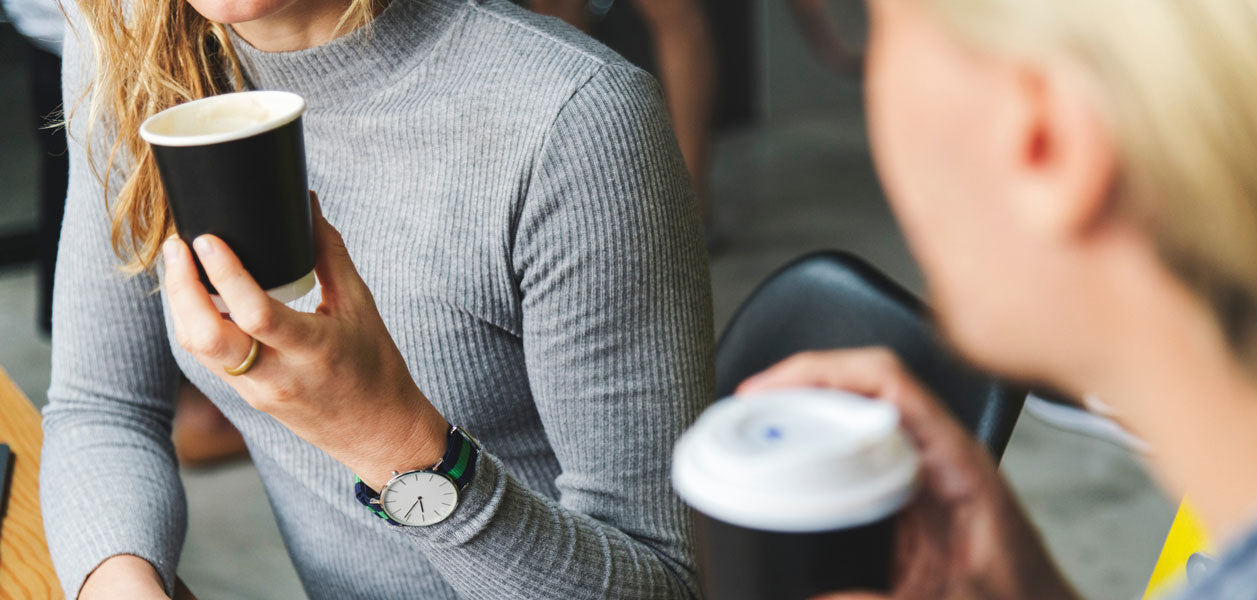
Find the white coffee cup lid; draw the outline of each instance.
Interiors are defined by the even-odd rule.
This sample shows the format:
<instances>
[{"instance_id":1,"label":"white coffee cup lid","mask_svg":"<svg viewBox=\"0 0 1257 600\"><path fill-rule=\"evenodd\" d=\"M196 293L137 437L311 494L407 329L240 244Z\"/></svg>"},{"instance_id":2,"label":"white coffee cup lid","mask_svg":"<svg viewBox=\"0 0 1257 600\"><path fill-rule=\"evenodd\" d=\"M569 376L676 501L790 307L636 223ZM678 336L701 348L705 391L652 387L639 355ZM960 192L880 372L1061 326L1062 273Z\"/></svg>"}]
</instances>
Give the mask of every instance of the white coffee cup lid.
<instances>
[{"instance_id":1,"label":"white coffee cup lid","mask_svg":"<svg viewBox=\"0 0 1257 600\"><path fill-rule=\"evenodd\" d=\"M680 497L703 514L738 526L772 531L795 532L820 531L853 527L874 522L898 511L912 498L918 484L919 454L899 426L899 413L893 405L846 393L814 389L796 389L733 397L716 403L680 438L675 448L672 481Z\"/></svg>"}]
</instances>

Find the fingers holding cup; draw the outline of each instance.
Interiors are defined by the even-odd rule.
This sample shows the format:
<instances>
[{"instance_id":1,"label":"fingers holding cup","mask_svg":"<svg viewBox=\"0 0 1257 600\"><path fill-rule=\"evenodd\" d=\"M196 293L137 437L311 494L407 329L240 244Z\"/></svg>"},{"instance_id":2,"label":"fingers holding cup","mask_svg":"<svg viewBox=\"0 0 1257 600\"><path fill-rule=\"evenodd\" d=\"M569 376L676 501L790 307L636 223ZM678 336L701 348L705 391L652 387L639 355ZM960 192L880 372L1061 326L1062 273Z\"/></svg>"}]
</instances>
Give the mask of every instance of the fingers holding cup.
<instances>
[{"instance_id":1,"label":"fingers holding cup","mask_svg":"<svg viewBox=\"0 0 1257 600\"><path fill-rule=\"evenodd\" d=\"M193 246L210 281L227 307L232 321L242 332L264 344L282 351L300 353L301 349L317 338L317 330L308 321L307 316L286 306L268 295L258 284L223 240L213 235L202 235L195 240Z\"/></svg>"},{"instance_id":2,"label":"fingers holding cup","mask_svg":"<svg viewBox=\"0 0 1257 600\"><path fill-rule=\"evenodd\" d=\"M235 325L224 318L215 306L199 277L192 254L186 244L180 238L172 237L162 245L165 269L163 283L175 328L175 336L181 347L207 366L226 365L233 367L240 365L252 350L253 340Z\"/></svg>"}]
</instances>

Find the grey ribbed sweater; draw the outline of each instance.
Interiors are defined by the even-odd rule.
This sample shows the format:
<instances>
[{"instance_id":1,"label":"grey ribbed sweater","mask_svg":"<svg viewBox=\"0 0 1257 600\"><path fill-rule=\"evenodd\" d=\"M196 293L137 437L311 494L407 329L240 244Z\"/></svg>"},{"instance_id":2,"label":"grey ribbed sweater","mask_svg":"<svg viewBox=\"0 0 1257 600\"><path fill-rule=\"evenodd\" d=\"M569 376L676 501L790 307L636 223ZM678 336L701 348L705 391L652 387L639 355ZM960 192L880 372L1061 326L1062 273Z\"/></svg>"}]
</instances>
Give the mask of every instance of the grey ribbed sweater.
<instances>
[{"instance_id":1,"label":"grey ribbed sweater","mask_svg":"<svg viewBox=\"0 0 1257 600\"><path fill-rule=\"evenodd\" d=\"M169 439L174 389L181 369L244 434L305 590L313 598L679 598L696 596L690 521L666 479L672 443L712 397L713 372L710 288L702 236L686 173L655 81L606 49L554 20L536 17L504 1L394 0L373 26L314 49L284 54L262 53L235 39L253 88L295 90L309 102L304 120L311 186L319 192L327 218L340 229L416 382L448 420L475 433L485 448L476 476L452 518L430 528L393 528L371 514L352 497L353 473L246 403L174 343L165 301L152 276L123 277L110 246L101 185L91 172L82 146L86 109L71 121L71 178L55 291L52 383L45 415L41 485L45 527L63 588L72 596L99 561L121 552L146 558L171 584L185 533L185 501ZM64 80L68 107L76 104L92 68L81 17L65 2L79 36L67 35ZM317 306L317 291L294 304L307 311Z\"/></svg>"}]
</instances>

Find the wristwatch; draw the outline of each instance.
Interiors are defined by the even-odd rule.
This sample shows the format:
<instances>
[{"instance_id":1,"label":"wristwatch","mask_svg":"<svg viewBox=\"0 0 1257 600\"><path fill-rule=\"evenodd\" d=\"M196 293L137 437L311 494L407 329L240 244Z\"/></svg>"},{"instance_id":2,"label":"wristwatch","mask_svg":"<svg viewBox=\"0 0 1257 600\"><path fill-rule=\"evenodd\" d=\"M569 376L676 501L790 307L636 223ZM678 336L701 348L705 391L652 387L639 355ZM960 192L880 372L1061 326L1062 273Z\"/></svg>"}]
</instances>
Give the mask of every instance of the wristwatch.
<instances>
[{"instance_id":1,"label":"wristwatch","mask_svg":"<svg viewBox=\"0 0 1257 600\"><path fill-rule=\"evenodd\" d=\"M431 468L403 472L393 471L393 476L378 493L356 477L355 482L355 497L375 514L395 526L431 526L445 520L454 512L460 502L460 493L473 479L480 450L479 443L461 427L451 426L447 436L447 445L445 455Z\"/></svg>"}]
</instances>

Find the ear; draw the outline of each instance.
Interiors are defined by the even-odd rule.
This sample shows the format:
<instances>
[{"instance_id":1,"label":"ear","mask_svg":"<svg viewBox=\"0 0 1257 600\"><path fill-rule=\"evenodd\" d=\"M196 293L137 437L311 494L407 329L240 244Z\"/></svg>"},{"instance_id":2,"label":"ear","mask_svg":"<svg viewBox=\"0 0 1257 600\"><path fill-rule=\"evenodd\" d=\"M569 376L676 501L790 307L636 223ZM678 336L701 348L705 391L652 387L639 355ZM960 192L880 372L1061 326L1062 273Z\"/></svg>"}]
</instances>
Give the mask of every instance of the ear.
<instances>
[{"instance_id":1,"label":"ear","mask_svg":"<svg viewBox=\"0 0 1257 600\"><path fill-rule=\"evenodd\" d=\"M1099 95L1092 84L1077 70L1064 66L1027 66L1018 68L1013 92L1023 110L1017 110L1009 141L1013 177L1010 188L1012 202L1027 231L1037 232L1048 237L1074 237L1087 235L1103 227L1113 215L1113 190L1118 164L1116 148L1109 125L1103 117Z\"/></svg>"}]
</instances>

